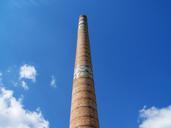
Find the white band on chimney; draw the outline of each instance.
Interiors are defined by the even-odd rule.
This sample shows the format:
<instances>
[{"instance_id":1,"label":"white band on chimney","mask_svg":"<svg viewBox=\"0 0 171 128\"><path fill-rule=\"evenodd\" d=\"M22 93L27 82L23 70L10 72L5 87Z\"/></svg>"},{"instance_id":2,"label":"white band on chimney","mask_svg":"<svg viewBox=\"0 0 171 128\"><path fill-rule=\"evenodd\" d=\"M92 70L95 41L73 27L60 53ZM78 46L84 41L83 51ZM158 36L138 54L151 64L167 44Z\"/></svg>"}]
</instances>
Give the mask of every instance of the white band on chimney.
<instances>
[{"instance_id":1,"label":"white band on chimney","mask_svg":"<svg viewBox=\"0 0 171 128\"><path fill-rule=\"evenodd\" d=\"M93 74L92 69L90 65L78 65L75 67L74 74L74 79L77 79L81 77L86 77L93 78Z\"/></svg>"},{"instance_id":2,"label":"white band on chimney","mask_svg":"<svg viewBox=\"0 0 171 128\"><path fill-rule=\"evenodd\" d=\"M81 20L80 22L79 20L79 25L81 24L85 24L87 23L83 20Z\"/></svg>"}]
</instances>

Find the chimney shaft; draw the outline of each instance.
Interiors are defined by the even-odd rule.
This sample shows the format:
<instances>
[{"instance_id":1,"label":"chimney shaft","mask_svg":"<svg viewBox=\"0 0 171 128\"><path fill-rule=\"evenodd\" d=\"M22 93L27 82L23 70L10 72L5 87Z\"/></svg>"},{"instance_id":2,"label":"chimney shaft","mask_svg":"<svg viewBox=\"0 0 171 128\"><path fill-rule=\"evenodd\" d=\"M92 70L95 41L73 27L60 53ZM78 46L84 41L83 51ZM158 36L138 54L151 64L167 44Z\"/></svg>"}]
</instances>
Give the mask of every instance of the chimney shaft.
<instances>
[{"instance_id":1,"label":"chimney shaft","mask_svg":"<svg viewBox=\"0 0 171 128\"><path fill-rule=\"evenodd\" d=\"M92 67L91 60L90 46L89 42L88 27L87 18L84 14L79 17L78 30L77 45L76 54L76 58L75 65L73 82L72 99L71 107L70 120L70 128L99 128L98 116L97 109L95 91L94 84Z\"/></svg>"}]
</instances>

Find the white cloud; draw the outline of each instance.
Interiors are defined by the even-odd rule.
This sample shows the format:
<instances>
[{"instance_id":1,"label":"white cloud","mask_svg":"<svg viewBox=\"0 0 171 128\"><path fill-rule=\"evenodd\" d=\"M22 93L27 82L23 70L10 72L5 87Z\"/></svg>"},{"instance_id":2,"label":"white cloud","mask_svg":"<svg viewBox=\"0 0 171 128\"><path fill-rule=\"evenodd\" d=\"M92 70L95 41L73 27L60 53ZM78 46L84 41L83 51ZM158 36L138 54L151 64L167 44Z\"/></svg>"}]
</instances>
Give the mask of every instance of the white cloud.
<instances>
[{"instance_id":1,"label":"white cloud","mask_svg":"<svg viewBox=\"0 0 171 128\"><path fill-rule=\"evenodd\" d=\"M171 106L167 106L169 107L162 108L158 108L154 107L148 108L149 109L144 108L141 110L140 111L140 119L142 120L140 126L139 124L139 128L171 128Z\"/></svg>"},{"instance_id":2,"label":"white cloud","mask_svg":"<svg viewBox=\"0 0 171 128\"><path fill-rule=\"evenodd\" d=\"M30 89L29 88L28 83L27 84L26 80L30 80L35 83L36 81L37 72L35 67L32 65L25 64L20 67L19 76L19 82L17 82L17 86L18 85L25 89L26 90Z\"/></svg>"},{"instance_id":3,"label":"white cloud","mask_svg":"<svg viewBox=\"0 0 171 128\"><path fill-rule=\"evenodd\" d=\"M28 79L33 81L34 83L36 80L36 78L37 72L34 66L25 64L21 66L20 69L20 79Z\"/></svg>"},{"instance_id":4,"label":"white cloud","mask_svg":"<svg viewBox=\"0 0 171 128\"><path fill-rule=\"evenodd\" d=\"M57 87L56 84L56 80L54 76L51 76L51 79L50 86L56 88Z\"/></svg>"},{"instance_id":5,"label":"white cloud","mask_svg":"<svg viewBox=\"0 0 171 128\"><path fill-rule=\"evenodd\" d=\"M19 99L18 101L13 95L13 91L9 90L7 90L4 88L0 88L0 128L49 128L49 122L46 120L44 118L40 110L32 111L26 110L22 104L21 100Z\"/></svg>"},{"instance_id":6,"label":"white cloud","mask_svg":"<svg viewBox=\"0 0 171 128\"><path fill-rule=\"evenodd\" d=\"M25 81L21 81L21 87L22 87L26 90L30 89L29 88L26 82Z\"/></svg>"}]
</instances>

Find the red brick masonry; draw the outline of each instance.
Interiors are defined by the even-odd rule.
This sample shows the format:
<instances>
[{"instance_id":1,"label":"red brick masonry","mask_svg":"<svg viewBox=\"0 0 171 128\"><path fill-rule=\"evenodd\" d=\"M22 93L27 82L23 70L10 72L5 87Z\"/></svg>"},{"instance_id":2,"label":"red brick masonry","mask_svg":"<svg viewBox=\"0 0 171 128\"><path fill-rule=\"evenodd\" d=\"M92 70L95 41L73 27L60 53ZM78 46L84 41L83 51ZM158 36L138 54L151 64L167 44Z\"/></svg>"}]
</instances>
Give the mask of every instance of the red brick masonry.
<instances>
[{"instance_id":1,"label":"red brick masonry","mask_svg":"<svg viewBox=\"0 0 171 128\"><path fill-rule=\"evenodd\" d=\"M78 31L77 48L76 53L76 57L74 75L73 83L72 98L71 110L70 119L70 128L99 128L98 114L97 111L96 99L94 85L92 68L91 61L90 47L89 40L88 32L87 17L85 16L80 16L79 18Z\"/></svg>"}]
</instances>

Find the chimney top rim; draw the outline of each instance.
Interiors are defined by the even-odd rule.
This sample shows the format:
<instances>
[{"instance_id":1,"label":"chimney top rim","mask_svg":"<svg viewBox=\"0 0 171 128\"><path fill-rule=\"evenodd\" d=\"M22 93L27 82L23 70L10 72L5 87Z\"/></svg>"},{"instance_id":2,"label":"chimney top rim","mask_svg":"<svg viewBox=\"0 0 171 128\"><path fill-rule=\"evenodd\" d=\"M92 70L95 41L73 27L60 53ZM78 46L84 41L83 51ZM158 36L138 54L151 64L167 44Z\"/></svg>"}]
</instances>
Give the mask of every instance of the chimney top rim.
<instances>
[{"instance_id":1,"label":"chimney top rim","mask_svg":"<svg viewBox=\"0 0 171 128\"><path fill-rule=\"evenodd\" d=\"M78 17L82 17L87 18L87 16L83 14Z\"/></svg>"}]
</instances>

